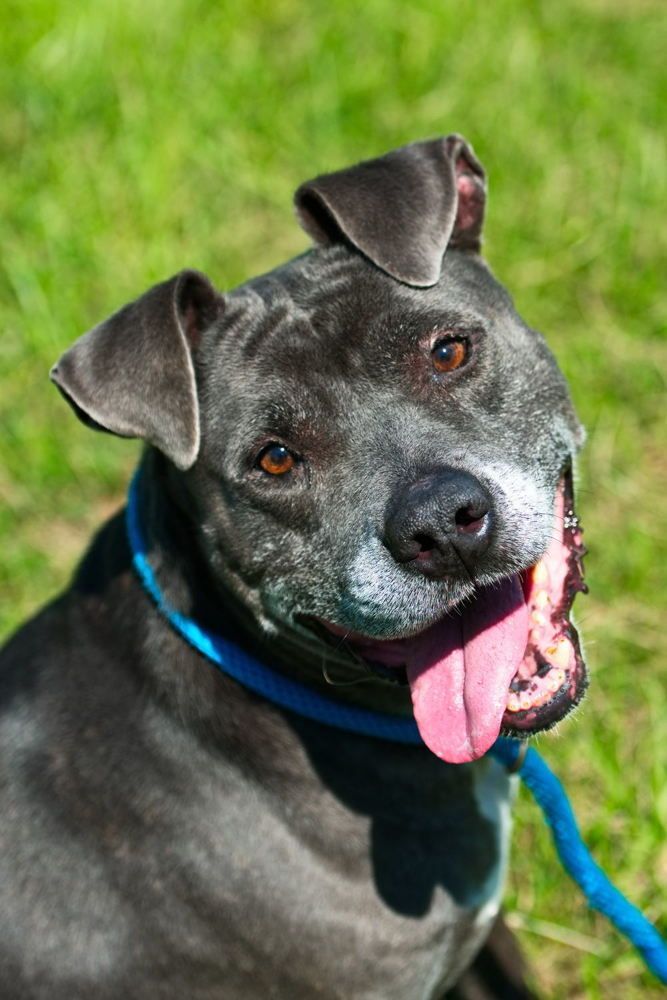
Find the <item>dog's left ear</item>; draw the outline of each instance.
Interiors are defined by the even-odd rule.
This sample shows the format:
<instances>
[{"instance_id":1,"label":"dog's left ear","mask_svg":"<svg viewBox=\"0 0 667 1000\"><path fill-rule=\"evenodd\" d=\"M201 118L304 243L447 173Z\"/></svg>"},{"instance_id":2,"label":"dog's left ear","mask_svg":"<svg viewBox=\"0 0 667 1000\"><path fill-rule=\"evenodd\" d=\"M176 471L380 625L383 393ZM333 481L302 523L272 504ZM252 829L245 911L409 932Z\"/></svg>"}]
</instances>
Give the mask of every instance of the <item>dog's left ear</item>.
<instances>
[{"instance_id":1,"label":"dog's left ear","mask_svg":"<svg viewBox=\"0 0 667 1000\"><path fill-rule=\"evenodd\" d=\"M479 251L486 195L485 174L470 146L457 134L445 138L413 143L380 157L331 174L322 175L301 185L294 196L297 214L304 229L321 245L347 241L393 278L410 285L426 288L436 283L440 276L443 255L448 246L466 250Z\"/></svg>"},{"instance_id":2,"label":"dog's left ear","mask_svg":"<svg viewBox=\"0 0 667 1000\"><path fill-rule=\"evenodd\" d=\"M82 421L92 427L126 437L139 437L156 446L179 468L188 469L197 457L200 441L199 407L192 354L203 331L214 323L223 312L224 300L204 275L188 269L154 287L81 337L63 355L50 371L51 378Z\"/></svg>"}]
</instances>

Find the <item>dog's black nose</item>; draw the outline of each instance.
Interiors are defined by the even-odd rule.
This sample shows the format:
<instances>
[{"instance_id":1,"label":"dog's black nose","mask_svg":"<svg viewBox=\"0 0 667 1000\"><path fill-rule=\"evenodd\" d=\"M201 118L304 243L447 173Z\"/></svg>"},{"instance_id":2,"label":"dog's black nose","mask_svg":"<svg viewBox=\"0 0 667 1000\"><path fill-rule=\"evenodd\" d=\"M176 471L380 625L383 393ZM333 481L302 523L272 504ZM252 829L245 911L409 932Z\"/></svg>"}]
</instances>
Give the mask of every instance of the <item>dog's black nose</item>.
<instances>
[{"instance_id":1,"label":"dog's black nose","mask_svg":"<svg viewBox=\"0 0 667 1000\"><path fill-rule=\"evenodd\" d=\"M439 577L454 573L472 574L480 557L488 547L493 529L493 499L490 493L475 477L464 471L451 468L441 468L404 488L396 495L390 507L385 525L384 542L396 561L415 571L431 577Z\"/></svg>"}]
</instances>

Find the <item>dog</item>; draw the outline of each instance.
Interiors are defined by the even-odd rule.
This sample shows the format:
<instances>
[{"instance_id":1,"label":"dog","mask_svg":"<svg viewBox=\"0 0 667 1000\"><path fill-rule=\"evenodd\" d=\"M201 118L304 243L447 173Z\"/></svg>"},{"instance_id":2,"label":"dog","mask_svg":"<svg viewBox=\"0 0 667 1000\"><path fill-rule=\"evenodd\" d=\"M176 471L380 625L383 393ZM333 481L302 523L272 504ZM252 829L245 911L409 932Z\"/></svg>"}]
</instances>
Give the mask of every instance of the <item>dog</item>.
<instances>
[{"instance_id":1,"label":"dog","mask_svg":"<svg viewBox=\"0 0 667 1000\"><path fill-rule=\"evenodd\" d=\"M485 173L466 140L452 136L419 142L302 184L294 197L298 219L315 244L295 259L222 295L201 272L184 271L148 291L75 342L52 369L52 379L79 418L96 430L144 440L135 508L160 599L148 593L137 575L122 511L101 528L65 592L14 635L2 653L2 934L0 991L7 1000L330 998L423 1000L445 996L529 996L499 916L507 860L513 778L486 753L500 733L525 738L564 719L585 693L586 672L568 610L582 584L580 531L572 505L572 463L583 436L563 377L543 338L524 323L480 254L486 191ZM288 684L297 684L333 705L418 727L421 743L405 743L330 725L259 694L212 663L164 615L167 606Z\"/></svg>"}]
</instances>

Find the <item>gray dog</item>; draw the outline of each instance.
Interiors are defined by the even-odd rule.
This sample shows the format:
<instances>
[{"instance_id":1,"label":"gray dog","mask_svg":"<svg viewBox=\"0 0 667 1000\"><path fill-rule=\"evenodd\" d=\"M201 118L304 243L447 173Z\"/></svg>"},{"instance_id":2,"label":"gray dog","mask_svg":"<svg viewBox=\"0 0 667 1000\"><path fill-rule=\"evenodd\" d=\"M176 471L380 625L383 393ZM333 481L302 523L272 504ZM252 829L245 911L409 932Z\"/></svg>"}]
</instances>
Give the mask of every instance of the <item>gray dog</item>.
<instances>
[{"instance_id":1,"label":"gray dog","mask_svg":"<svg viewBox=\"0 0 667 1000\"><path fill-rule=\"evenodd\" d=\"M296 196L297 216L317 245L307 253L223 296L198 272L186 271L153 288L77 341L53 368L52 378L79 417L96 429L147 441L136 486L136 510L161 601L147 593L135 570L122 513L101 528L68 590L15 635L2 654L2 802L0 994L7 1000L203 1000L264 997L410 1000L456 995L505 997L529 995L515 976L513 942L497 919L507 859L512 778L485 753L501 733L525 737L562 719L582 697L587 678L568 611L581 582L579 528L572 510L571 462L582 435L563 379L543 339L525 325L479 255L485 196L484 173L470 148L458 135L412 145L302 185ZM401 743L315 720L260 696L210 663L165 617L166 605L271 670L277 684L300 684L332 705L417 727L423 743Z\"/></svg>"}]
</instances>

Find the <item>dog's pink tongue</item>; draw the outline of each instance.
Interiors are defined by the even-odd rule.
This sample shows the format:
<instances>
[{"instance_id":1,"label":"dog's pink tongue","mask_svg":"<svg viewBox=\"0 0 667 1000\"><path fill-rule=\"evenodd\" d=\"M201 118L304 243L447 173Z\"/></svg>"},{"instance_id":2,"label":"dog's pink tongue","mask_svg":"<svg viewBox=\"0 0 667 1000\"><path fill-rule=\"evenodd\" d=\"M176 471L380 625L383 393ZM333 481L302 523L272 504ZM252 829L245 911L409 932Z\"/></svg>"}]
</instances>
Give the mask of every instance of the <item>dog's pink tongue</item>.
<instances>
[{"instance_id":1,"label":"dog's pink tongue","mask_svg":"<svg viewBox=\"0 0 667 1000\"><path fill-rule=\"evenodd\" d=\"M422 738L432 752L449 763L469 762L483 755L498 737L507 701L509 685L523 658L528 638L528 612L519 578L515 577L479 592L471 604L461 612L443 620L414 641L407 669L415 717Z\"/></svg>"}]
</instances>

